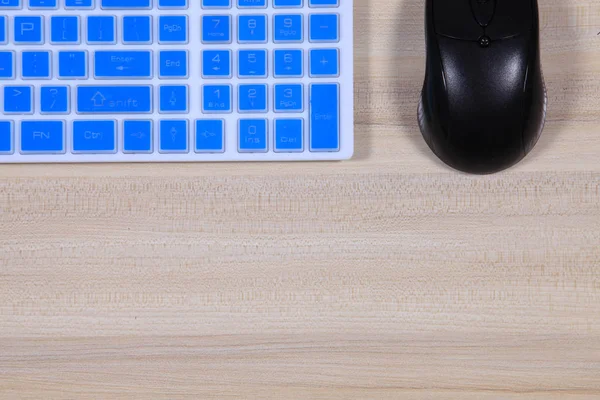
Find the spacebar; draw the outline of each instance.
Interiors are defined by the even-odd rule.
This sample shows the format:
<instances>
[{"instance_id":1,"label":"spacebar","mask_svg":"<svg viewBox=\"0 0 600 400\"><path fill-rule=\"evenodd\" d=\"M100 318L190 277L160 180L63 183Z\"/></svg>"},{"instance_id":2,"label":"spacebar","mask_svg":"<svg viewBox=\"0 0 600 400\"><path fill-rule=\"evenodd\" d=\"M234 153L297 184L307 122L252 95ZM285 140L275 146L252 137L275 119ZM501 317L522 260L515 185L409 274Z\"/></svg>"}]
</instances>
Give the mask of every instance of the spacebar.
<instances>
[{"instance_id":1,"label":"spacebar","mask_svg":"<svg viewBox=\"0 0 600 400\"><path fill-rule=\"evenodd\" d=\"M152 113L152 86L148 85L138 86L131 86L123 85L121 86L81 86L77 88L77 109L78 113L100 114L127 113Z\"/></svg>"}]
</instances>

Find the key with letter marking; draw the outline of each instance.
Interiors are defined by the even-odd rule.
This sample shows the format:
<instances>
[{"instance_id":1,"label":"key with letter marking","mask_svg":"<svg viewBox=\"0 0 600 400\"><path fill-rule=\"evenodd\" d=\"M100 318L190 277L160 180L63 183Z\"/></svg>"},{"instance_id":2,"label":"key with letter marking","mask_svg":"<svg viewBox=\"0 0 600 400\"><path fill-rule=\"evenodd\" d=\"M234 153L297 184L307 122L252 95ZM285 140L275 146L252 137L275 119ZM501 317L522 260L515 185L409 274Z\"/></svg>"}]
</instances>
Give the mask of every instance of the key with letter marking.
<instances>
[{"instance_id":1,"label":"key with letter marking","mask_svg":"<svg viewBox=\"0 0 600 400\"><path fill-rule=\"evenodd\" d=\"M239 144L238 148L239 152L257 153L262 152L268 152L267 120L263 119L241 119L239 122L239 129L238 134Z\"/></svg>"},{"instance_id":2,"label":"key with letter marking","mask_svg":"<svg viewBox=\"0 0 600 400\"><path fill-rule=\"evenodd\" d=\"M152 75L152 51L95 51L95 78L111 78L115 79L124 78L150 78Z\"/></svg>"},{"instance_id":3,"label":"key with letter marking","mask_svg":"<svg viewBox=\"0 0 600 400\"><path fill-rule=\"evenodd\" d=\"M339 84L310 84L310 150L314 152L323 151L339 151Z\"/></svg>"},{"instance_id":4,"label":"key with letter marking","mask_svg":"<svg viewBox=\"0 0 600 400\"><path fill-rule=\"evenodd\" d=\"M112 153L116 152L116 123L112 120L101 120L99 121L88 120L84 121L74 121L72 133L73 153L91 153L95 154L102 153Z\"/></svg>"},{"instance_id":5,"label":"key with letter marking","mask_svg":"<svg viewBox=\"0 0 600 400\"><path fill-rule=\"evenodd\" d=\"M276 119L274 124L275 126L275 142L274 146L276 152L299 152L303 151L303 143L304 121L300 118L290 119Z\"/></svg>"},{"instance_id":6,"label":"key with letter marking","mask_svg":"<svg viewBox=\"0 0 600 400\"><path fill-rule=\"evenodd\" d=\"M65 153L65 130L63 121L21 121L21 133L20 137L21 147L21 152L25 154L56 153Z\"/></svg>"},{"instance_id":7,"label":"key with letter marking","mask_svg":"<svg viewBox=\"0 0 600 400\"><path fill-rule=\"evenodd\" d=\"M145 86L79 86L77 89L77 112L82 113L99 114L128 113L134 114L141 113L152 113L152 87L147 85Z\"/></svg>"}]
</instances>

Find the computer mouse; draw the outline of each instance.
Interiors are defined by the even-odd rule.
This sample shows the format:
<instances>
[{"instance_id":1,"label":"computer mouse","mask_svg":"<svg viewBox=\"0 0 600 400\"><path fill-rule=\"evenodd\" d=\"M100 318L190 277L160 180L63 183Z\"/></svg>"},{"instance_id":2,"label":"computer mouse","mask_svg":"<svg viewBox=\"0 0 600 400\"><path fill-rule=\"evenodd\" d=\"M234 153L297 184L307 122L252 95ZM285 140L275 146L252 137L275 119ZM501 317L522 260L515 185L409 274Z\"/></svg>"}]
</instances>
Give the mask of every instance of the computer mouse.
<instances>
[{"instance_id":1,"label":"computer mouse","mask_svg":"<svg viewBox=\"0 0 600 400\"><path fill-rule=\"evenodd\" d=\"M424 138L434 153L448 165L463 172L485 174L501 171L519 162L532 150L542 131L545 119L547 98L540 58L539 33L539 16L537 0L426 0L425 30L427 55L425 79L419 107L419 124Z\"/></svg>"}]
</instances>

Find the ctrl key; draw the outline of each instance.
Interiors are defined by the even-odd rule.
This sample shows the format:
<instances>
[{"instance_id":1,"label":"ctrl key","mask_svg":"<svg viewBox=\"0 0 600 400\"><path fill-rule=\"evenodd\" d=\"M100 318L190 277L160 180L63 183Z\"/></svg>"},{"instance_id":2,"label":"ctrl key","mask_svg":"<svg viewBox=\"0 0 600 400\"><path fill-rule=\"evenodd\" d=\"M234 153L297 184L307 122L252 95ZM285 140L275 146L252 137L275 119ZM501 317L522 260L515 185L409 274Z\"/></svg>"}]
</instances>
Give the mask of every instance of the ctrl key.
<instances>
[{"instance_id":1,"label":"ctrl key","mask_svg":"<svg viewBox=\"0 0 600 400\"><path fill-rule=\"evenodd\" d=\"M102 120L98 121L87 120L83 121L73 121L73 153L85 153L89 154L112 153L116 153L116 123L112 120Z\"/></svg>"},{"instance_id":2,"label":"ctrl key","mask_svg":"<svg viewBox=\"0 0 600 400\"><path fill-rule=\"evenodd\" d=\"M55 153L65 153L65 142L64 121L52 120L54 121L21 121L21 131L20 135L21 141L21 153L26 154Z\"/></svg>"}]
</instances>

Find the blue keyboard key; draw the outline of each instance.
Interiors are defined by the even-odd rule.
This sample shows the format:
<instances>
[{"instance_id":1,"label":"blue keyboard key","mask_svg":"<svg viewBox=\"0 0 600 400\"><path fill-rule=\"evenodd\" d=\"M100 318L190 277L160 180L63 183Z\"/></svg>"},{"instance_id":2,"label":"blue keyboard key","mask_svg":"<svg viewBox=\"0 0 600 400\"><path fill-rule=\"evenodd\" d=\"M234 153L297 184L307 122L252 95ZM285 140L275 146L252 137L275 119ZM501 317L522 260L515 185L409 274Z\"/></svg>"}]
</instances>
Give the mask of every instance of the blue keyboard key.
<instances>
[{"instance_id":1,"label":"blue keyboard key","mask_svg":"<svg viewBox=\"0 0 600 400\"><path fill-rule=\"evenodd\" d=\"M267 85L261 84L243 84L238 87L239 112L267 112Z\"/></svg>"},{"instance_id":2,"label":"blue keyboard key","mask_svg":"<svg viewBox=\"0 0 600 400\"><path fill-rule=\"evenodd\" d=\"M146 120L126 120L123 124L123 151L126 153L152 153L153 133L153 125L152 121Z\"/></svg>"},{"instance_id":3,"label":"blue keyboard key","mask_svg":"<svg viewBox=\"0 0 600 400\"><path fill-rule=\"evenodd\" d=\"M188 87L184 85L177 86L160 86L160 102L159 112L164 113L188 113Z\"/></svg>"},{"instance_id":4,"label":"blue keyboard key","mask_svg":"<svg viewBox=\"0 0 600 400\"><path fill-rule=\"evenodd\" d=\"M10 51L0 51L0 79L12 79L14 76L14 62L15 64L14 56L14 52Z\"/></svg>"},{"instance_id":5,"label":"blue keyboard key","mask_svg":"<svg viewBox=\"0 0 600 400\"><path fill-rule=\"evenodd\" d=\"M87 79L87 52L83 51L61 51L59 54L59 72L58 74L60 79Z\"/></svg>"},{"instance_id":6,"label":"blue keyboard key","mask_svg":"<svg viewBox=\"0 0 600 400\"><path fill-rule=\"evenodd\" d=\"M0 2L0 9L21 8L21 0L3 0L1 1Z\"/></svg>"},{"instance_id":7,"label":"blue keyboard key","mask_svg":"<svg viewBox=\"0 0 600 400\"><path fill-rule=\"evenodd\" d=\"M238 8L266 8L267 4L267 0L238 0Z\"/></svg>"},{"instance_id":8,"label":"blue keyboard key","mask_svg":"<svg viewBox=\"0 0 600 400\"><path fill-rule=\"evenodd\" d=\"M0 154L13 154L13 123L10 121L0 121Z\"/></svg>"},{"instance_id":9,"label":"blue keyboard key","mask_svg":"<svg viewBox=\"0 0 600 400\"><path fill-rule=\"evenodd\" d=\"M310 150L314 152L323 151L339 151L339 86L336 82L331 84L310 84Z\"/></svg>"},{"instance_id":10,"label":"blue keyboard key","mask_svg":"<svg viewBox=\"0 0 600 400\"><path fill-rule=\"evenodd\" d=\"M57 0L29 0L29 7L33 9L37 8L46 9L51 8L49 9L57 8Z\"/></svg>"},{"instance_id":11,"label":"blue keyboard key","mask_svg":"<svg viewBox=\"0 0 600 400\"><path fill-rule=\"evenodd\" d=\"M188 16L161 16L159 19L159 43L188 43Z\"/></svg>"},{"instance_id":12,"label":"blue keyboard key","mask_svg":"<svg viewBox=\"0 0 600 400\"><path fill-rule=\"evenodd\" d=\"M264 15L240 15L238 18L238 41L241 43L265 43L267 40L267 17Z\"/></svg>"},{"instance_id":13,"label":"blue keyboard key","mask_svg":"<svg viewBox=\"0 0 600 400\"><path fill-rule=\"evenodd\" d=\"M274 112L303 112L303 84L278 84L274 86Z\"/></svg>"},{"instance_id":14,"label":"blue keyboard key","mask_svg":"<svg viewBox=\"0 0 600 400\"><path fill-rule=\"evenodd\" d=\"M65 114L69 112L69 87L65 86L45 86L41 88L41 112L48 114L54 113Z\"/></svg>"},{"instance_id":15,"label":"blue keyboard key","mask_svg":"<svg viewBox=\"0 0 600 400\"><path fill-rule=\"evenodd\" d=\"M267 133L267 119L241 119L239 122L239 130L238 135L239 143L238 152L268 152Z\"/></svg>"},{"instance_id":16,"label":"blue keyboard key","mask_svg":"<svg viewBox=\"0 0 600 400\"><path fill-rule=\"evenodd\" d=\"M7 17L5 16L0 16L0 44L6 44L7 42Z\"/></svg>"},{"instance_id":17,"label":"blue keyboard key","mask_svg":"<svg viewBox=\"0 0 600 400\"><path fill-rule=\"evenodd\" d=\"M100 43L116 43L115 26L115 18L112 16L89 16L87 22L87 42L91 44Z\"/></svg>"},{"instance_id":18,"label":"blue keyboard key","mask_svg":"<svg viewBox=\"0 0 600 400\"><path fill-rule=\"evenodd\" d=\"M276 8L293 8L302 7L303 3L302 4L302 0L273 0L273 6Z\"/></svg>"},{"instance_id":19,"label":"blue keyboard key","mask_svg":"<svg viewBox=\"0 0 600 400\"><path fill-rule=\"evenodd\" d=\"M172 9L177 8L184 9L188 8L188 0L159 0L158 7L161 9Z\"/></svg>"},{"instance_id":20,"label":"blue keyboard key","mask_svg":"<svg viewBox=\"0 0 600 400\"><path fill-rule=\"evenodd\" d=\"M85 9L94 7L93 6L93 1L95 0L65 0L65 7L68 8L80 8Z\"/></svg>"},{"instance_id":21,"label":"blue keyboard key","mask_svg":"<svg viewBox=\"0 0 600 400\"><path fill-rule=\"evenodd\" d=\"M230 0L202 0L202 8L230 8L231 4Z\"/></svg>"},{"instance_id":22,"label":"blue keyboard key","mask_svg":"<svg viewBox=\"0 0 600 400\"><path fill-rule=\"evenodd\" d=\"M224 152L224 120L196 120L196 143L195 150L197 153L216 152Z\"/></svg>"},{"instance_id":23,"label":"blue keyboard key","mask_svg":"<svg viewBox=\"0 0 600 400\"><path fill-rule=\"evenodd\" d=\"M26 153L65 153L65 130L63 121L21 121L21 152Z\"/></svg>"},{"instance_id":24,"label":"blue keyboard key","mask_svg":"<svg viewBox=\"0 0 600 400\"><path fill-rule=\"evenodd\" d=\"M303 130L304 132L303 124L304 126L303 119L297 118L299 119L276 119L274 123L275 134L274 141L274 152L299 152L303 151Z\"/></svg>"},{"instance_id":25,"label":"blue keyboard key","mask_svg":"<svg viewBox=\"0 0 600 400\"><path fill-rule=\"evenodd\" d=\"M77 112L81 113L104 114L127 113L152 113L152 86L135 86L119 85L117 86L81 86L77 88Z\"/></svg>"},{"instance_id":26,"label":"blue keyboard key","mask_svg":"<svg viewBox=\"0 0 600 400\"><path fill-rule=\"evenodd\" d=\"M123 43L128 44L147 44L152 42L151 31L151 16L123 16Z\"/></svg>"},{"instance_id":27,"label":"blue keyboard key","mask_svg":"<svg viewBox=\"0 0 600 400\"><path fill-rule=\"evenodd\" d=\"M291 14L287 15L274 15L274 32L273 36L274 42L303 42L303 17L299 14Z\"/></svg>"},{"instance_id":28,"label":"blue keyboard key","mask_svg":"<svg viewBox=\"0 0 600 400\"><path fill-rule=\"evenodd\" d=\"M4 86L4 113L21 114L29 114L33 113L33 91L31 86Z\"/></svg>"},{"instance_id":29,"label":"blue keyboard key","mask_svg":"<svg viewBox=\"0 0 600 400\"><path fill-rule=\"evenodd\" d=\"M303 77L303 55L302 50L274 50L274 75L276 78L283 77Z\"/></svg>"},{"instance_id":30,"label":"blue keyboard key","mask_svg":"<svg viewBox=\"0 0 600 400\"><path fill-rule=\"evenodd\" d=\"M39 16L26 17L22 16L18 16L14 18L14 42L17 44L41 44L44 42L43 29L43 17Z\"/></svg>"},{"instance_id":31,"label":"blue keyboard key","mask_svg":"<svg viewBox=\"0 0 600 400\"><path fill-rule=\"evenodd\" d=\"M53 16L51 19L51 43L56 44L76 44L80 42L79 16Z\"/></svg>"},{"instance_id":32,"label":"blue keyboard key","mask_svg":"<svg viewBox=\"0 0 600 400\"><path fill-rule=\"evenodd\" d=\"M309 7L337 7L340 5L339 4L338 0L309 0Z\"/></svg>"},{"instance_id":33,"label":"blue keyboard key","mask_svg":"<svg viewBox=\"0 0 600 400\"><path fill-rule=\"evenodd\" d=\"M232 111L231 102L231 85L203 85L203 100L202 104L203 112L207 113L224 112L228 113Z\"/></svg>"},{"instance_id":34,"label":"blue keyboard key","mask_svg":"<svg viewBox=\"0 0 600 400\"><path fill-rule=\"evenodd\" d=\"M95 78L150 78L152 75L152 58L151 51L96 51L95 56Z\"/></svg>"},{"instance_id":35,"label":"blue keyboard key","mask_svg":"<svg viewBox=\"0 0 600 400\"><path fill-rule=\"evenodd\" d=\"M160 123L159 133L160 153L186 153L189 151L188 142L188 120L161 120Z\"/></svg>"},{"instance_id":36,"label":"blue keyboard key","mask_svg":"<svg viewBox=\"0 0 600 400\"><path fill-rule=\"evenodd\" d=\"M336 14L311 14L309 17L309 40L312 42L335 42L339 41L339 16Z\"/></svg>"},{"instance_id":37,"label":"blue keyboard key","mask_svg":"<svg viewBox=\"0 0 600 400\"><path fill-rule=\"evenodd\" d=\"M309 56L310 64L309 75L312 77L335 77L339 76L339 58L338 49L312 49Z\"/></svg>"},{"instance_id":38,"label":"blue keyboard key","mask_svg":"<svg viewBox=\"0 0 600 400\"><path fill-rule=\"evenodd\" d=\"M116 125L115 121L109 120L101 120L99 121L88 120L84 121L73 121L73 153L90 153L94 154L101 153L116 153Z\"/></svg>"},{"instance_id":39,"label":"blue keyboard key","mask_svg":"<svg viewBox=\"0 0 600 400\"><path fill-rule=\"evenodd\" d=\"M50 52L44 51L26 51L22 53L22 77L25 79L47 79L51 77L50 66L51 59Z\"/></svg>"},{"instance_id":40,"label":"blue keyboard key","mask_svg":"<svg viewBox=\"0 0 600 400\"><path fill-rule=\"evenodd\" d=\"M202 53L202 75L204 78L217 77L231 77L231 54L229 50L204 50Z\"/></svg>"},{"instance_id":41,"label":"blue keyboard key","mask_svg":"<svg viewBox=\"0 0 600 400\"><path fill-rule=\"evenodd\" d=\"M150 9L152 0L102 0L102 8L121 9Z\"/></svg>"},{"instance_id":42,"label":"blue keyboard key","mask_svg":"<svg viewBox=\"0 0 600 400\"><path fill-rule=\"evenodd\" d=\"M205 43L231 43L231 16L225 15L206 15L202 17L202 41Z\"/></svg>"},{"instance_id":43,"label":"blue keyboard key","mask_svg":"<svg viewBox=\"0 0 600 400\"><path fill-rule=\"evenodd\" d=\"M267 50L238 50L238 76L241 78L248 78L267 77Z\"/></svg>"},{"instance_id":44,"label":"blue keyboard key","mask_svg":"<svg viewBox=\"0 0 600 400\"><path fill-rule=\"evenodd\" d=\"M187 51L161 51L159 58L159 78L186 78L188 75L188 70Z\"/></svg>"}]
</instances>

